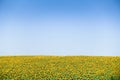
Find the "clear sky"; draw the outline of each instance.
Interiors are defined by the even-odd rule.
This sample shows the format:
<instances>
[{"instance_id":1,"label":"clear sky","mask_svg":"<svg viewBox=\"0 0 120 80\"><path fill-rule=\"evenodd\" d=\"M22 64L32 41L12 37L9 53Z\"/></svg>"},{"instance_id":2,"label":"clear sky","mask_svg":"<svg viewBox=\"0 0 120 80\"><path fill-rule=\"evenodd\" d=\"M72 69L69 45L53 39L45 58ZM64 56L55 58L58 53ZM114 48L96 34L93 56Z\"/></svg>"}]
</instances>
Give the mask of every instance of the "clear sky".
<instances>
[{"instance_id":1,"label":"clear sky","mask_svg":"<svg viewBox=\"0 0 120 80\"><path fill-rule=\"evenodd\" d=\"M120 1L118 0L0 0L0 55L115 55L120 56Z\"/></svg>"}]
</instances>

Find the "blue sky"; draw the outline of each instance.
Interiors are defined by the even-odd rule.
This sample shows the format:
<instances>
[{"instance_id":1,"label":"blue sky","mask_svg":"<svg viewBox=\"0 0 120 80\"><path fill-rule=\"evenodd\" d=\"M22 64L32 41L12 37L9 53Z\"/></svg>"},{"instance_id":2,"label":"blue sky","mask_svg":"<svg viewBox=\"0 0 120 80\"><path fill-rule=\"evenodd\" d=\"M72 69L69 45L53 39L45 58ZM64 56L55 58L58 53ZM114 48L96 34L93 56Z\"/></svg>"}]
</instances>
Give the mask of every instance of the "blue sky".
<instances>
[{"instance_id":1,"label":"blue sky","mask_svg":"<svg viewBox=\"0 0 120 80\"><path fill-rule=\"evenodd\" d=\"M115 55L120 56L120 1L118 0L0 0L0 55Z\"/></svg>"}]
</instances>

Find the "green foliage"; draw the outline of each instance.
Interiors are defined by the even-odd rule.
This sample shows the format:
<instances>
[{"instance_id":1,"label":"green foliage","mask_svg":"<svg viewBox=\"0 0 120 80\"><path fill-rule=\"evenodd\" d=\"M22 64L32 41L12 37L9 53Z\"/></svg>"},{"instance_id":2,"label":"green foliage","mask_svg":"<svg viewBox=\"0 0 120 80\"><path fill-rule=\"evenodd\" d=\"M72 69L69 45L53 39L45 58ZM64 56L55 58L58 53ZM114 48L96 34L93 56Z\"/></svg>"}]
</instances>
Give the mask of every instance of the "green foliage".
<instances>
[{"instance_id":1,"label":"green foliage","mask_svg":"<svg viewBox=\"0 0 120 80\"><path fill-rule=\"evenodd\" d=\"M111 80L120 80L120 76L113 76L112 75Z\"/></svg>"}]
</instances>

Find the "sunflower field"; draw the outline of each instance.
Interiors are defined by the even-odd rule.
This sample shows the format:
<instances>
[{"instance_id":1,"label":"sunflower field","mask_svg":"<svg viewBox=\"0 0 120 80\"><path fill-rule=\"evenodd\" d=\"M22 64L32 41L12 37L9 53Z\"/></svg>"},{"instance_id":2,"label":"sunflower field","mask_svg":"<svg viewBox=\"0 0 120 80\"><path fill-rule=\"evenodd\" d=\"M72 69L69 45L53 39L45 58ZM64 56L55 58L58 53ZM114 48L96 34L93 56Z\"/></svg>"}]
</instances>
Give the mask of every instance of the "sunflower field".
<instances>
[{"instance_id":1,"label":"sunflower field","mask_svg":"<svg viewBox=\"0 0 120 80\"><path fill-rule=\"evenodd\" d=\"M120 78L118 78L120 75L120 57L118 56L1 56L0 59L0 80L117 80L117 79L119 80Z\"/></svg>"}]
</instances>

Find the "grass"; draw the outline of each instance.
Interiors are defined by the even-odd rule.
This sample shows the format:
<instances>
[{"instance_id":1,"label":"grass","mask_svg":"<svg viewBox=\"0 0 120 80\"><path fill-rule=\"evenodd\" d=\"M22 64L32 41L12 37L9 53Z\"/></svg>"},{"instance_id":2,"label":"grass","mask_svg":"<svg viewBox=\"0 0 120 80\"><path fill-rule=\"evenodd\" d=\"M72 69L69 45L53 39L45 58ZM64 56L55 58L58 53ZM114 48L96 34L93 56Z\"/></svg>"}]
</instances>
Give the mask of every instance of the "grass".
<instances>
[{"instance_id":1,"label":"grass","mask_svg":"<svg viewBox=\"0 0 120 80\"><path fill-rule=\"evenodd\" d=\"M114 57L104 56L105 57L101 56L6 56L6 57L1 56L0 59L0 80L120 80L120 61L120 57L118 56Z\"/></svg>"}]
</instances>

